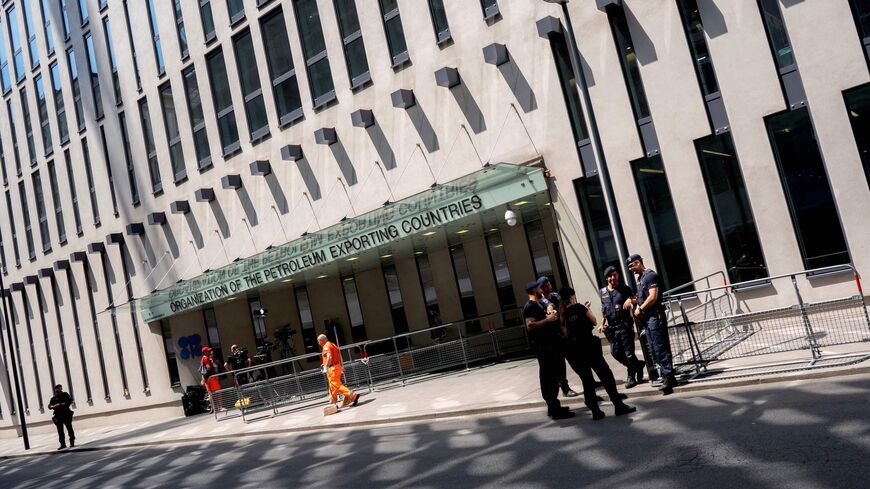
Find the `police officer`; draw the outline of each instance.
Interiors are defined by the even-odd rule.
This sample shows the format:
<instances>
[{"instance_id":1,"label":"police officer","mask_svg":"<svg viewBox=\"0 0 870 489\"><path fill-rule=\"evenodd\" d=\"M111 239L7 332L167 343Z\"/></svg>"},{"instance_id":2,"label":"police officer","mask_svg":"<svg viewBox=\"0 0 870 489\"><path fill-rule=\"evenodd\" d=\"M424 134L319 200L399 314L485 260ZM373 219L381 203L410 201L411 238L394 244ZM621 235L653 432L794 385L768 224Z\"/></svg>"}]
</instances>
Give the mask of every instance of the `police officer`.
<instances>
[{"instance_id":1,"label":"police officer","mask_svg":"<svg viewBox=\"0 0 870 489\"><path fill-rule=\"evenodd\" d=\"M523 309L523 317L539 366L539 378L541 393L548 407L547 413L554 420L570 418L576 415L566 407L562 407L558 399L559 383L558 365L561 363L564 370L564 359L560 342L560 326L557 313L554 308L547 308L540 302L543 297L538 281L533 281L526 284L526 291L528 295L528 300Z\"/></svg>"},{"instance_id":2,"label":"police officer","mask_svg":"<svg viewBox=\"0 0 870 489\"><path fill-rule=\"evenodd\" d=\"M627 377L624 388L631 388L643 381L643 370L645 363L636 356L635 351L633 323L630 300L634 293L632 289L620 281L619 273L615 267L610 266L605 269L604 274L607 285L599 291L602 307L602 316L598 331L605 334L610 344L611 354L617 361L627 367Z\"/></svg>"},{"instance_id":3,"label":"police officer","mask_svg":"<svg viewBox=\"0 0 870 489\"><path fill-rule=\"evenodd\" d=\"M548 277L542 276L537 280L538 286L541 288L542 296L541 304L545 308L551 307L558 312L560 301L560 295L554 291ZM567 376L567 370L565 366L565 362L559 362L557 369L560 389L565 397L577 397L578 393L569 387Z\"/></svg>"},{"instance_id":4,"label":"police officer","mask_svg":"<svg viewBox=\"0 0 870 489\"><path fill-rule=\"evenodd\" d=\"M647 337L647 342L655 364L659 365L662 382L660 389L664 395L673 394L673 389L677 384L673 368L666 318L661 293L661 282L658 274L653 270L645 267L641 256L633 253L628 260L628 265L631 272L637 275L638 290L634 303L633 315L638 320Z\"/></svg>"}]
</instances>

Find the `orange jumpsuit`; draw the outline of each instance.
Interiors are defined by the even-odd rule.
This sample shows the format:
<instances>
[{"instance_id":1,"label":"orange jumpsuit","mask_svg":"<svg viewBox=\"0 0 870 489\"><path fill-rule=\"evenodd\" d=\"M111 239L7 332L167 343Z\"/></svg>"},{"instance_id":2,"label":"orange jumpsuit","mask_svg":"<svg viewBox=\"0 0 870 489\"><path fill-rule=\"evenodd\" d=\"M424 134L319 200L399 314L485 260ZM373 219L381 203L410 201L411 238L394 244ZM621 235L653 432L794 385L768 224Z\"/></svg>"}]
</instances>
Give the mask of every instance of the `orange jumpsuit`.
<instances>
[{"instance_id":1,"label":"orange jumpsuit","mask_svg":"<svg viewBox=\"0 0 870 489\"><path fill-rule=\"evenodd\" d=\"M341 379L343 371L340 356L339 347L328 341L322 346L322 361L321 365L327 367L327 376L329 393L331 398L331 402L335 403L339 394L346 396L350 395L352 391L342 384ZM331 356L331 364L327 364L328 356Z\"/></svg>"}]
</instances>

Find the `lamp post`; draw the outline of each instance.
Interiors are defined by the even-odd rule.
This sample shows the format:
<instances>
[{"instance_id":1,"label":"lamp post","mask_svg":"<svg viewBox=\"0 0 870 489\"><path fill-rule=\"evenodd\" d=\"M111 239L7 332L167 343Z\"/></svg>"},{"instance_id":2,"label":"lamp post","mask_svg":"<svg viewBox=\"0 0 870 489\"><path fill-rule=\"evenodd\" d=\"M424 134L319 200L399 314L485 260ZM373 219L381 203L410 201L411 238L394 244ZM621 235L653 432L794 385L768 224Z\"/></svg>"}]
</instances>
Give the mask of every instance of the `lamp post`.
<instances>
[{"instance_id":1,"label":"lamp post","mask_svg":"<svg viewBox=\"0 0 870 489\"><path fill-rule=\"evenodd\" d=\"M587 85L580 61L573 27L567 6L568 0L542 0L547 3L555 3L561 5L566 26L565 38L567 42L572 69L577 85L585 103L590 129L590 137L594 146L596 155L595 162L603 193L605 204L619 259L620 265L627 282L633 282L633 276L628 269L626 259L628 255L627 248L620 220L617 211L615 199L598 128Z\"/></svg>"},{"instance_id":2,"label":"lamp post","mask_svg":"<svg viewBox=\"0 0 870 489\"><path fill-rule=\"evenodd\" d=\"M13 372L20 427L21 425L22 435L25 450L29 450L30 446L22 398L17 366L13 344L13 340L6 299L7 292L4 286L2 273L0 273L0 304L3 310L3 319L6 325L7 334L9 343L10 363Z\"/></svg>"}]
</instances>

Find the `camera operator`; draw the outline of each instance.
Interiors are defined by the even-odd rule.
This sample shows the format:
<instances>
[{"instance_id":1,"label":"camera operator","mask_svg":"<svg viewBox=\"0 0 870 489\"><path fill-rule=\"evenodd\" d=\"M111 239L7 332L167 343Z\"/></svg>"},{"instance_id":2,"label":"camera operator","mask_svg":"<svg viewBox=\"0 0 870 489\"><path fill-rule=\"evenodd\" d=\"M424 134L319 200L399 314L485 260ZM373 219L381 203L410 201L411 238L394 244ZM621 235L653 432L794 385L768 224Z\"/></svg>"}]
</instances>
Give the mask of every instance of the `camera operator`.
<instances>
[{"instance_id":1,"label":"camera operator","mask_svg":"<svg viewBox=\"0 0 870 489\"><path fill-rule=\"evenodd\" d=\"M248 354L248 350L235 344L231 346L231 353L228 357L224 365L226 371L233 371L238 370L252 366L252 361ZM248 374L245 373L234 376L234 380L236 387L248 383Z\"/></svg>"}]
</instances>

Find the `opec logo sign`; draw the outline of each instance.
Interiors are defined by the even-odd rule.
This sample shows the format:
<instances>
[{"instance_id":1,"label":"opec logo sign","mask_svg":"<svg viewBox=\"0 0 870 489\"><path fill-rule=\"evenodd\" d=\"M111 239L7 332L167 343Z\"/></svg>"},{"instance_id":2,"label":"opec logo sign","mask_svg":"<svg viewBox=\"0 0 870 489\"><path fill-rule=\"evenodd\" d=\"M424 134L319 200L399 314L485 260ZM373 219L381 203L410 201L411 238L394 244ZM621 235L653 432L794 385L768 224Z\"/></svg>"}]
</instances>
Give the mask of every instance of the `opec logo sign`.
<instances>
[{"instance_id":1,"label":"opec logo sign","mask_svg":"<svg viewBox=\"0 0 870 489\"><path fill-rule=\"evenodd\" d=\"M182 337L177 342L180 349L180 355L183 360L190 359L202 356L202 347L201 343L202 339L199 334L194 334L194 335Z\"/></svg>"}]
</instances>

